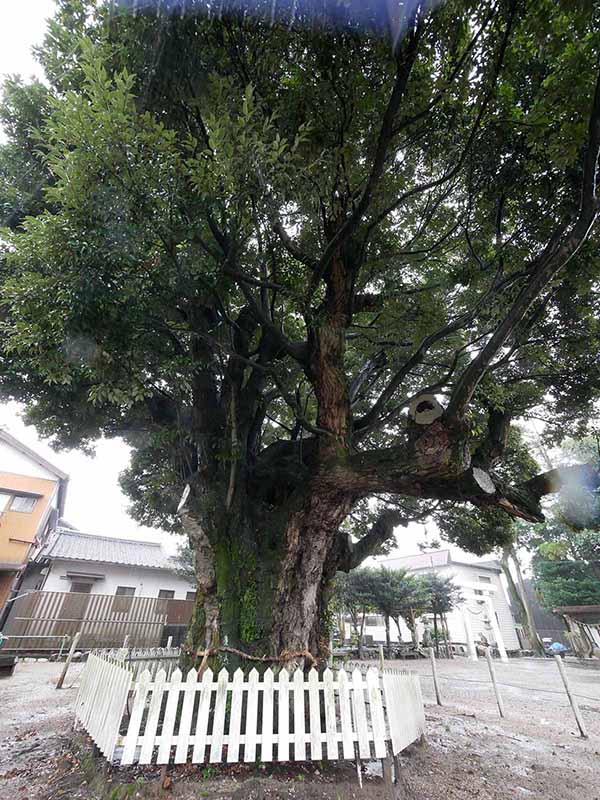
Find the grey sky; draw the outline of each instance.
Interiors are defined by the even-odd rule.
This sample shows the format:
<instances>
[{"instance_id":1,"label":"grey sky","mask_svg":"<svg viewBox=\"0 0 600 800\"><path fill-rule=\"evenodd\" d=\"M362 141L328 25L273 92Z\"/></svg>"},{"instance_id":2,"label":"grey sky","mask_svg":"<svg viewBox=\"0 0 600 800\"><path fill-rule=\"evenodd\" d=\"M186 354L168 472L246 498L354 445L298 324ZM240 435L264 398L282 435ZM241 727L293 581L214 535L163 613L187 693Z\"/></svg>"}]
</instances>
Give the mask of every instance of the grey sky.
<instances>
[{"instance_id":1,"label":"grey sky","mask_svg":"<svg viewBox=\"0 0 600 800\"><path fill-rule=\"evenodd\" d=\"M0 5L0 73L3 77L7 74L20 74L27 78L33 75L41 76L41 70L33 58L31 51L32 46L42 42L46 25L46 19L52 15L55 8L55 0L22 0L15 2L8 0L1 0Z\"/></svg>"}]
</instances>

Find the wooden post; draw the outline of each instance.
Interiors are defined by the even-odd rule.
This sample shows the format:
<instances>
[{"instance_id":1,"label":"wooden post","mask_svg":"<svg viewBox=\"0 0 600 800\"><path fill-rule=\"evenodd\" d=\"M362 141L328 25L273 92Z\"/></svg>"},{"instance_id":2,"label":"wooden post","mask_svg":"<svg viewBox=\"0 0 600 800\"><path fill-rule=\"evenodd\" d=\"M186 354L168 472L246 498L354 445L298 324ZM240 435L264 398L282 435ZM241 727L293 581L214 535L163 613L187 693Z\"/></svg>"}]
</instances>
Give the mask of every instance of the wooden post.
<instances>
[{"instance_id":1,"label":"wooden post","mask_svg":"<svg viewBox=\"0 0 600 800\"><path fill-rule=\"evenodd\" d=\"M127 649L128 648L129 638L130 638L128 633L124 638L123 645L123 649Z\"/></svg>"},{"instance_id":2,"label":"wooden post","mask_svg":"<svg viewBox=\"0 0 600 800\"><path fill-rule=\"evenodd\" d=\"M562 660L559 655L555 655L554 658L558 667L565 690L571 706L582 738L588 738L587 730L575 697L571 692L568 680Z\"/></svg>"},{"instance_id":3,"label":"wooden post","mask_svg":"<svg viewBox=\"0 0 600 800\"><path fill-rule=\"evenodd\" d=\"M387 753L388 753L386 757L381 759L383 780L386 788L386 793L389 800L394 800L395 796L392 766L392 759L390 755L389 742L386 747Z\"/></svg>"},{"instance_id":4,"label":"wooden post","mask_svg":"<svg viewBox=\"0 0 600 800\"><path fill-rule=\"evenodd\" d=\"M167 649L171 648L172 646L173 637L171 636L169 636L167 640L167 644L166 645Z\"/></svg>"},{"instance_id":5,"label":"wooden post","mask_svg":"<svg viewBox=\"0 0 600 800\"><path fill-rule=\"evenodd\" d=\"M381 672L383 672L384 668L384 649L382 644L380 644L379 647L379 667Z\"/></svg>"},{"instance_id":6,"label":"wooden post","mask_svg":"<svg viewBox=\"0 0 600 800\"><path fill-rule=\"evenodd\" d=\"M62 689L69 667L77 646L81 633L79 630L75 635L68 654L61 674L56 685L56 689Z\"/></svg>"},{"instance_id":7,"label":"wooden post","mask_svg":"<svg viewBox=\"0 0 600 800\"><path fill-rule=\"evenodd\" d=\"M432 673L435 691L437 704L442 707L442 704L438 682L436 662L434 648L430 646L429 650L430 654L430 658L432 669Z\"/></svg>"},{"instance_id":8,"label":"wooden post","mask_svg":"<svg viewBox=\"0 0 600 800\"><path fill-rule=\"evenodd\" d=\"M505 718L503 703L499 690L496 679L495 669L493 663L489 646L485 651L485 654L488 666L499 711L500 717Z\"/></svg>"},{"instance_id":9,"label":"wooden post","mask_svg":"<svg viewBox=\"0 0 600 800\"><path fill-rule=\"evenodd\" d=\"M490 621L496 642L497 649L498 649L501 661L508 663L508 657L501 632L496 618L496 614L493 603L492 597L488 594L486 597L486 602Z\"/></svg>"}]
</instances>

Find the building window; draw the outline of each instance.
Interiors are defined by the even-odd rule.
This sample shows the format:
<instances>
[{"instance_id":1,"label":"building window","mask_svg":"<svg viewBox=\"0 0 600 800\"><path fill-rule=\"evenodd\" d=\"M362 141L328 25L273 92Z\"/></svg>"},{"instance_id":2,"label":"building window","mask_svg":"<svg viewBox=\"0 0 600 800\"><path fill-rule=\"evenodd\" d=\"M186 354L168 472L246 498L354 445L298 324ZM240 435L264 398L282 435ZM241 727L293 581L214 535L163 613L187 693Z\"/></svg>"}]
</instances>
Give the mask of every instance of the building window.
<instances>
[{"instance_id":1,"label":"building window","mask_svg":"<svg viewBox=\"0 0 600 800\"><path fill-rule=\"evenodd\" d=\"M478 589L475 589L474 592L475 595L483 596L483 591Z\"/></svg>"},{"instance_id":2,"label":"building window","mask_svg":"<svg viewBox=\"0 0 600 800\"><path fill-rule=\"evenodd\" d=\"M12 511L24 513L30 513L34 510L39 496L28 495L15 493L8 490L2 490L0 493L0 513L6 511Z\"/></svg>"},{"instance_id":3,"label":"building window","mask_svg":"<svg viewBox=\"0 0 600 800\"><path fill-rule=\"evenodd\" d=\"M480 582L492 584L492 580L491 577L487 576L478 576L478 579Z\"/></svg>"},{"instance_id":4,"label":"building window","mask_svg":"<svg viewBox=\"0 0 600 800\"><path fill-rule=\"evenodd\" d=\"M10 511L25 513L31 513L36 505L37 499L34 497L18 495L13 497L10 507Z\"/></svg>"},{"instance_id":5,"label":"building window","mask_svg":"<svg viewBox=\"0 0 600 800\"><path fill-rule=\"evenodd\" d=\"M135 587L122 586L118 586L115 593L115 597L112 603L112 609L114 613L124 614L130 612L132 605L132 599L135 594Z\"/></svg>"},{"instance_id":6,"label":"building window","mask_svg":"<svg viewBox=\"0 0 600 800\"><path fill-rule=\"evenodd\" d=\"M171 590L161 589L158 594L158 598L161 599L174 599L174 594L175 594L174 590Z\"/></svg>"},{"instance_id":7,"label":"building window","mask_svg":"<svg viewBox=\"0 0 600 800\"><path fill-rule=\"evenodd\" d=\"M195 590L193 591L188 591L186 594L186 600L191 601L195 601L196 597L196 592Z\"/></svg>"},{"instance_id":8,"label":"building window","mask_svg":"<svg viewBox=\"0 0 600 800\"><path fill-rule=\"evenodd\" d=\"M70 592L77 593L91 593L92 584L88 583L72 581L71 583Z\"/></svg>"}]
</instances>

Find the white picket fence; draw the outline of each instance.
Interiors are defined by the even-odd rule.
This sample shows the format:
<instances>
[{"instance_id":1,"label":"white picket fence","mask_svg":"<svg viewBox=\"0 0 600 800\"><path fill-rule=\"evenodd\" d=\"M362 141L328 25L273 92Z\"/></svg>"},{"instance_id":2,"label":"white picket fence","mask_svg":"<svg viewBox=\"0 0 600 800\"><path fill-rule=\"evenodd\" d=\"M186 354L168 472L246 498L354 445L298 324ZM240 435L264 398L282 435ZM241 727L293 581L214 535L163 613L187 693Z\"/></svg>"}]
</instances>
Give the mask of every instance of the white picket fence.
<instances>
[{"instance_id":1,"label":"white picket fence","mask_svg":"<svg viewBox=\"0 0 600 800\"><path fill-rule=\"evenodd\" d=\"M160 668L164 668L168 679L177 667L181 654L181 649L177 647L163 648L124 648L98 649L91 652L103 658L121 662L132 671L134 680L138 678L145 669L149 670L153 679Z\"/></svg>"},{"instance_id":2,"label":"white picket fence","mask_svg":"<svg viewBox=\"0 0 600 800\"><path fill-rule=\"evenodd\" d=\"M276 674L268 668L262 676L254 669L246 676L239 668L231 677L225 668L216 675L208 668L199 680L196 670L190 669L184 681L178 668L168 681L164 668L153 677L147 669L135 683L131 671L122 663L92 654L88 660L77 700L76 717L108 760L123 764L214 763L290 761L385 758L389 741L395 755L424 733L424 712L418 676L409 672L385 673L381 676L373 667L364 675L357 669L350 673L340 668L335 674L328 669L320 676L314 668L306 675L299 669L291 675L284 669ZM130 690L130 714L125 715Z\"/></svg>"}]
</instances>

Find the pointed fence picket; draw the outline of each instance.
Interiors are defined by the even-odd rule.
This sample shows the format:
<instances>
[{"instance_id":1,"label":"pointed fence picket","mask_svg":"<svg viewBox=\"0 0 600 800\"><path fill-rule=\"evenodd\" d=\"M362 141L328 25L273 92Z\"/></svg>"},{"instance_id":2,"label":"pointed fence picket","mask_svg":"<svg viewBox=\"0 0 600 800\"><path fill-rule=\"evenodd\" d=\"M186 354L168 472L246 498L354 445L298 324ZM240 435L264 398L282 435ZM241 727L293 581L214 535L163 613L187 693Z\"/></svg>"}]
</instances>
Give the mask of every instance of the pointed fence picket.
<instances>
[{"instance_id":1,"label":"pointed fence picket","mask_svg":"<svg viewBox=\"0 0 600 800\"><path fill-rule=\"evenodd\" d=\"M76 701L76 718L90 735L107 759L112 760L121 724L132 682L132 674L118 662L90 655L82 679Z\"/></svg>"},{"instance_id":2,"label":"pointed fence picket","mask_svg":"<svg viewBox=\"0 0 600 800\"><path fill-rule=\"evenodd\" d=\"M350 675L342 668L335 673L327 668L321 676L314 668L306 675L299 669L291 675L284 669L275 673L269 668L261 675L253 668L247 676L239 668L231 677L225 668L216 675L207 668L199 680L196 670L190 670L184 679L178 668L169 678L164 668L144 671L136 682L124 662L91 654L83 675L77 703L77 718L107 757L122 764L179 763L255 762L354 759L385 758L389 741L394 755L424 734L424 714L418 676L407 672L380 674L371 667L364 675L356 668ZM124 715L130 690L129 713Z\"/></svg>"}]
</instances>

